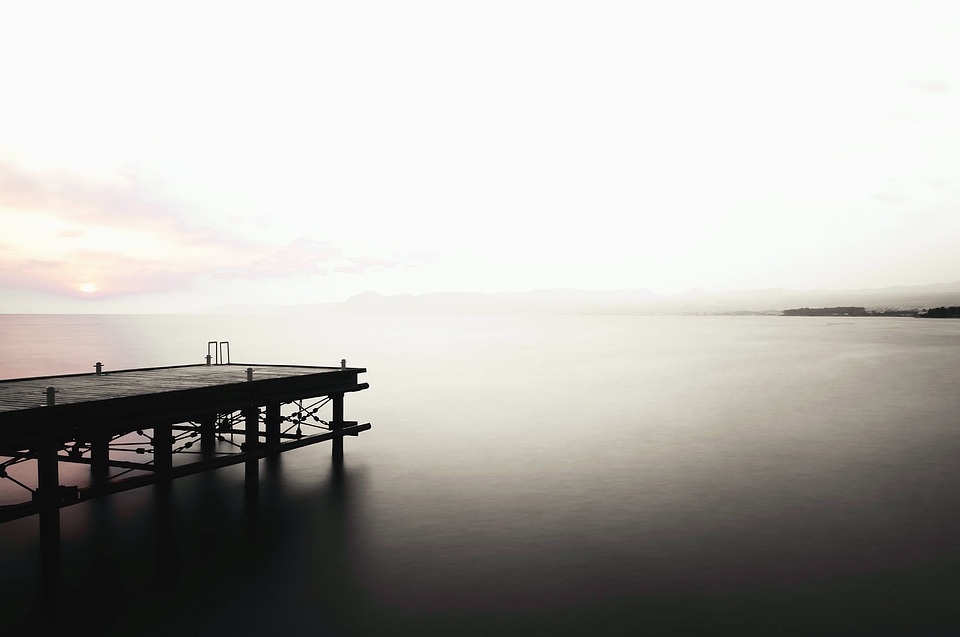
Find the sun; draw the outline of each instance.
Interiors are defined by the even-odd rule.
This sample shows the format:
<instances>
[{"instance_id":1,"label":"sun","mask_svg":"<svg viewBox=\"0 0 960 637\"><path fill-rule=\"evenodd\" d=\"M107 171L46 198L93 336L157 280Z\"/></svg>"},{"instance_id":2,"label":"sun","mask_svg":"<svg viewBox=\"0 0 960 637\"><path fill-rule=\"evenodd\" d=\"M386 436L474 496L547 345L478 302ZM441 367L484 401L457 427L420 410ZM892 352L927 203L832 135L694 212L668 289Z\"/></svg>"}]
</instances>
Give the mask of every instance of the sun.
<instances>
[{"instance_id":1,"label":"sun","mask_svg":"<svg viewBox=\"0 0 960 637\"><path fill-rule=\"evenodd\" d=\"M78 286L78 288L81 292L88 293L93 293L99 290L99 286L96 283L89 282L83 283Z\"/></svg>"}]
</instances>

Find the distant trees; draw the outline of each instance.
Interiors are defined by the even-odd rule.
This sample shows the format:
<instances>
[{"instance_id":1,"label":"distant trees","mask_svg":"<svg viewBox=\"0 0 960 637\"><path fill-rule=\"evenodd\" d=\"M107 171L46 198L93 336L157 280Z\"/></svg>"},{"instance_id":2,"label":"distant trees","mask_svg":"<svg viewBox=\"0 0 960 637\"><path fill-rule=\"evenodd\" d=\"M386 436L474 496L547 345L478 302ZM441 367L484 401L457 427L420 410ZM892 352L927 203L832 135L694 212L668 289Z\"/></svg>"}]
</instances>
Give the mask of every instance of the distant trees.
<instances>
[{"instance_id":1,"label":"distant trees","mask_svg":"<svg viewBox=\"0 0 960 637\"><path fill-rule=\"evenodd\" d=\"M844 307L812 308L805 307L785 310L781 313L785 316L842 316L865 317L910 317L925 316L915 309L874 309L868 310L864 307L854 306ZM937 308L943 310L948 308Z\"/></svg>"},{"instance_id":2,"label":"distant trees","mask_svg":"<svg viewBox=\"0 0 960 637\"><path fill-rule=\"evenodd\" d=\"M919 318L960 318L960 307L954 306L949 307L944 307L932 308L918 314Z\"/></svg>"},{"instance_id":3,"label":"distant trees","mask_svg":"<svg viewBox=\"0 0 960 637\"><path fill-rule=\"evenodd\" d=\"M869 314L864 307L857 307L852 306L848 307L810 308L807 307L784 310L782 315L789 316L868 316Z\"/></svg>"}]
</instances>

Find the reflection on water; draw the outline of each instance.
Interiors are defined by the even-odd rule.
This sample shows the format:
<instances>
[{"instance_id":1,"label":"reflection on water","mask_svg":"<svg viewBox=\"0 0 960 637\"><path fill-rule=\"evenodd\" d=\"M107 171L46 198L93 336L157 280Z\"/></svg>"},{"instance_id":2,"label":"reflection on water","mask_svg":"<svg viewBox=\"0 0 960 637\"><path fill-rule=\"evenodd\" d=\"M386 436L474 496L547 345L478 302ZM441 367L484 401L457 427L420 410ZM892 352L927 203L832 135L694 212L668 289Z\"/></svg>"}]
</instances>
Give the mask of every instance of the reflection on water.
<instances>
[{"instance_id":1,"label":"reflection on water","mask_svg":"<svg viewBox=\"0 0 960 637\"><path fill-rule=\"evenodd\" d=\"M284 457L261 460L261 490L254 495L244 493L242 470L224 469L95 500L63 510L63 555L56 598L38 599L29 614L11 605L7 617L27 621L55 622L55 628L76 628L76 621L95 621L102 634L169 634L174 631L201 634L203 625L218 633L230 627L238 634L263 634L288 621L298 624L309 616L312 634L338 634L334 627L349 626L348 615L353 613L357 584L349 566L350 494L363 479L345 467L314 467L312 486L284 478ZM20 565L20 587L51 585L30 572L31 559ZM39 543L21 535L16 548L23 554L38 550ZM15 547L4 545L5 558Z\"/></svg>"},{"instance_id":2,"label":"reflection on water","mask_svg":"<svg viewBox=\"0 0 960 637\"><path fill-rule=\"evenodd\" d=\"M242 465L65 508L57 613L44 611L35 518L0 525L0 580L6 619L55 618L65 630L95 621L101 634L178 634L419 635L746 634L952 634L957 592L960 477L958 428L960 323L903 319L796 320L768 317L369 317L356 320L250 317L83 317L70 353L55 336L71 324L61 317L55 328L1 317L8 333L33 330L23 340L61 348L67 369L49 368L50 353L11 361L8 375L79 371L101 358L110 368L184 362L187 334L200 353L207 339L230 339L237 360L313 364L347 361L369 368L370 390L347 398L346 417L374 423L372 431L346 441L346 463L335 469L324 444L260 461L260 491L245 496ZM146 360L113 364L106 333L123 333Z\"/></svg>"}]
</instances>

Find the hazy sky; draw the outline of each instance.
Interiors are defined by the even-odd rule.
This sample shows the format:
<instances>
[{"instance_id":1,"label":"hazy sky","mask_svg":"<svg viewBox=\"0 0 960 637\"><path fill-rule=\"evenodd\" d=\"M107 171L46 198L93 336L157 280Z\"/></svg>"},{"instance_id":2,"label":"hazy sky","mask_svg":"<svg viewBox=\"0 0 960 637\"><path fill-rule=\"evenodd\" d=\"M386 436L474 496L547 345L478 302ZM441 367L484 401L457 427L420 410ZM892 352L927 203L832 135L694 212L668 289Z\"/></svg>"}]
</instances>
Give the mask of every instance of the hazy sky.
<instances>
[{"instance_id":1,"label":"hazy sky","mask_svg":"<svg viewBox=\"0 0 960 637\"><path fill-rule=\"evenodd\" d=\"M4 2L0 23L0 311L188 310L226 303L305 303L340 300L358 292L498 291L561 287L652 290L874 287L960 280L960 1L695 2L511 1L267 2L49 2Z\"/></svg>"}]
</instances>

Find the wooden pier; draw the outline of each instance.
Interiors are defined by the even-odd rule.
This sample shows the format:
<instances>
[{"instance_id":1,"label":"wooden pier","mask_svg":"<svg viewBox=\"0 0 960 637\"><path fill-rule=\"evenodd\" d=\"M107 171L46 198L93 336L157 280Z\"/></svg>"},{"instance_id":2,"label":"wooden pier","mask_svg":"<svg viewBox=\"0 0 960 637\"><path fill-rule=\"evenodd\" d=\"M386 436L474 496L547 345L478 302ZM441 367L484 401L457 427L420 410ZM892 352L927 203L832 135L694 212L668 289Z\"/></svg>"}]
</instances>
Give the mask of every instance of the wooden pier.
<instances>
[{"instance_id":1,"label":"wooden pier","mask_svg":"<svg viewBox=\"0 0 960 637\"><path fill-rule=\"evenodd\" d=\"M347 367L344 360L339 367L233 364L211 364L209 355L207 364L106 371L98 364L94 373L0 380L0 481L13 482L26 497L21 501L0 501L0 523L39 513L41 537L59 538L59 508L111 493L244 462L246 491L257 491L259 460L267 455L331 440L333 463L343 462L343 437L370 429L370 424L343 420L344 394L368 388L357 379L366 369ZM73 485L61 485L60 463L89 464L89 479Z\"/></svg>"}]
</instances>

